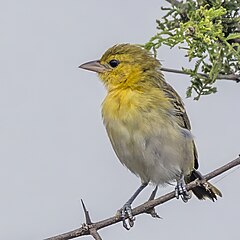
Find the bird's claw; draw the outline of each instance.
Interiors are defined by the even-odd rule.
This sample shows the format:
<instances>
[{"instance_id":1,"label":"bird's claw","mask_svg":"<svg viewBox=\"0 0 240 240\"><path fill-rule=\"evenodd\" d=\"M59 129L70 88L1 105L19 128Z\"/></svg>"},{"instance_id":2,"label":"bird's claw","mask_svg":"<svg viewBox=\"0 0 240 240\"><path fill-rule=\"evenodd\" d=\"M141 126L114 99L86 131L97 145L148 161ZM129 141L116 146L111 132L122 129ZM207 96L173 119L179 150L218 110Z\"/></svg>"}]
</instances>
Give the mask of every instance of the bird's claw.
<instances>
[{"instance_id":1,"label":"bird's claw","mask_svg":"<svg viewBox=\"0 0 240 240\"><path fill-rule=\"evenodd\" d=\"M181 182L178 182L176 187L175 188L175 196L178 200L180 195L181 197L181 198L185 203L189 201L188 200L191 198L191 194L187 191L185 183L183 181L179 181Z\"/></svg>"},{"instance_id":2,"label":"bird's claw","mask_svg":"<svg viewBox=\"0 0 240 240\"><path fill-rule=\"evenodd\" d=\"M130 230L130 228L134 226L134 224L135 218L133 217L131 205L127 203L122 207L121 212L121 216L123 224L123 226L126 230ZM128 224L127 222L128 220Z\"/></svg>"}]
</instances>

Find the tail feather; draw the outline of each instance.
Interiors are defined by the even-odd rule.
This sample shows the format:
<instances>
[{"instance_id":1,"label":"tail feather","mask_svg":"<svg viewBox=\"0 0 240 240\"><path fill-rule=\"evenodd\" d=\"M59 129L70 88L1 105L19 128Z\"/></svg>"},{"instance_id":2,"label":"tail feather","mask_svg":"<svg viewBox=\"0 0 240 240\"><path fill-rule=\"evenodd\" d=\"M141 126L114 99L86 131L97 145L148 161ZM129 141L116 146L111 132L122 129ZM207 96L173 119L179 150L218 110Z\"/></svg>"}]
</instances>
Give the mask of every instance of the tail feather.
<instances>
[{"instance_id":1,"label":"tail feather","mask_svg":"<svg viewBox=\"0 0 240 240\"><path fill-rule=\"evenodd\" d=\"M206 181L206 184L200 186L196 186L196 187L192 189L193 193L195 194L197 198L201 200L206 200L204 199L208 198L214 202L216 199L217 201L217 196L222 197L222 194L219 189L218 189L214 186L213 185ZM197 179L203 179L201 173L195 170L193 170L191 174L186 180L187 183L191 182Z\"/></svg>"}]
</instances>

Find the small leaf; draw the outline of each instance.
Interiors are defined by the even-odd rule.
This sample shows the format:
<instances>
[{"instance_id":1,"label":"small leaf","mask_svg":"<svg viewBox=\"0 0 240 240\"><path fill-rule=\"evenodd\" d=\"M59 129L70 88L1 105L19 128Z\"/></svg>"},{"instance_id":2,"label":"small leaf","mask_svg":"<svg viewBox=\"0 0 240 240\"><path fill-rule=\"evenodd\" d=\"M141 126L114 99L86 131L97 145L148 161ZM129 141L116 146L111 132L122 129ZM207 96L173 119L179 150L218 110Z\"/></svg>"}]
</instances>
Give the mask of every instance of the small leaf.
<instances>
[{"instance_id":1,"label":"small leaf","mask_svg":"<svg viewBox=\"0 0 240 240\"><path fill-rule=\"evenodd\" d=\"M239 38L240 40L240 33L231 33L231 35L230 33L226 39L227 41L230 40Z\"/></svg>"},{"instance_id":2,"label":"small leaf","mask_svg":"<svg viewBox=\"0 0 240 240\"><path fill-rule=\"evenodd\" d=\"M186 97L189 98L192 96L192 87L188 87L186 93Z\"/></svg>"}]
</instances>

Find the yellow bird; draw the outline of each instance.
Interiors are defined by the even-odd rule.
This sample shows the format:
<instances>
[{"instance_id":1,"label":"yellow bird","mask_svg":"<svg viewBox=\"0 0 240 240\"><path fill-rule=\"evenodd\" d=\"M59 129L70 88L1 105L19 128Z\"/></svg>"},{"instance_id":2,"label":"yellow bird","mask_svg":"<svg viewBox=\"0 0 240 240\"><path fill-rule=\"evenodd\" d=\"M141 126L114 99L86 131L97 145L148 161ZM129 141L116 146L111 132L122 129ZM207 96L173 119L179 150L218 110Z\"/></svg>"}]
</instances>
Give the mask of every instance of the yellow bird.
<instances>
[{"instance_id":1,"label":"yellow bird","mask_svg":"<svg viewBox=\"0 0 240 240\"><path fill-rule=\"evenodd\" d=\"M198 178L202 178L201 174L196 170L198 167L198 159L197 152L191 132L191 126L182 101L176 91L165 81L161 69L161 63L156 59L146 50L136 45L128 44L120 44L114 46L106 51L100 60L84 63L78 67L96 72L107 89L107 95L102 105L102 116L106 129L114 150L121 163L127 167L131 172L140 177L142 184L128 201L124 205L121 211L124 227L128 228L126 219L129 219L129 225L132 226L134 220L131 209L131 204L140 192L150 183L154 184L156 187L150 198L154 198L159 185L166 185L176 180L175 197L180 198L186 203L191 196L186 189L185 184ZM193 189L193 193L200 199L208 198L214 201L218 196L222 196L220 191L208 182L205 186L198 186Z\"/></svg>"}]
</instances>

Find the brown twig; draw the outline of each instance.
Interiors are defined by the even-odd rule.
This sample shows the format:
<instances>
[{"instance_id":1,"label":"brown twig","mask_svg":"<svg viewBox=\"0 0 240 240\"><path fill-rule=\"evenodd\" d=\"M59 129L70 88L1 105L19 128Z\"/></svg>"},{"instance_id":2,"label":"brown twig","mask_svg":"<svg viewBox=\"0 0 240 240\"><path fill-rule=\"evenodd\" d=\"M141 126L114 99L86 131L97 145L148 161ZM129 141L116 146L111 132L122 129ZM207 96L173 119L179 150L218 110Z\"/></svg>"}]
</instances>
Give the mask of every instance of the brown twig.
<instances>
[{"instance_id":1,"label":"brown twig","mask_svg":"<svg viewBox=\"0 0 240 240\"><path fill-rule=\"evenodd\" d=\"M96 240L102 240L102 239L98 232L97 231L96 227L93 224L91 220L89 212L86 207L82 199L81 200L82 206L84 211L86 223L85 224L84 223L82 227L86 229L92 237Z\"/></svg>"},{"instance_id":2,"label":"brown twig","mask_svg":"<svg viewBox=\"0 0 240 240\"><path fill-rule=\"evenodd\" d=\"M222 80L231 80L237 82L237 83L240 82L240 75L238 74L233 74L225 75L219 74L217 77L217 79ZM190 75L190 74L182 70L173 69L169 68L161 67L161 70L167 72L176 73L181 74ZM206 78L208 78L210 77L206 74L202 73L197 73L200 75Z\"/></svg>"},{"instance_id":3,"label":"brown twig","mask_svg":"<svg viewBox=\"0 0 240 240\"><path fill-rule=\"evenodd\" d=\"M175 0L165 0L173 6L177 6L176 7L181 3L179 1Z\"/></svg>"},{"instance_id":4,"label":"brown twig","mask_svg":"<svg viewBox=\"0 0 240 240\"><path fill-rule=\"evenodd\" d=\"M66 240L75 238L80 236L87 235L91 235L97 240L101 240L101 238L97 232L97 230L104 228L110 225L112 225L121 221L121 217L118 213L117 215L101 221L94 223L89 224L91 225L84 224L79 228L69 232L53 237L51 237L44 240ZM232 161L207 174L204 176L204 180L197 180L187 184L187 189L190 190L197 186L197 185L202 184L207 180L209 180L217 176L238 165L240 165L240 155L239 157ZM133 215L135 216L143 213L147 213L147 212L155 207L168 201L174 198L175 198L175 192L173 191L169 193L156 199L148 201L144 203L133 209ZM85 214L86 216L86 213L84 209Z\"/></svg>"}]
</instances>

